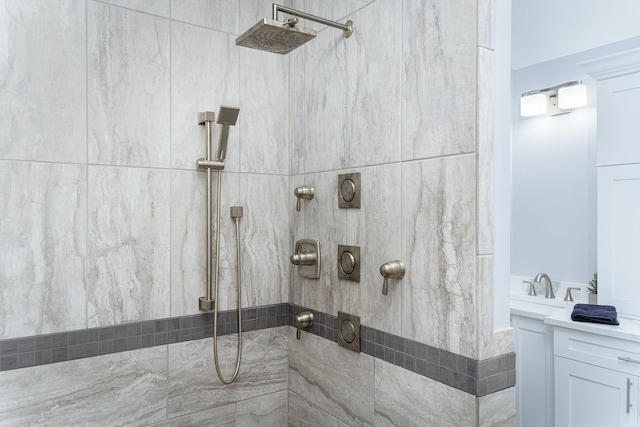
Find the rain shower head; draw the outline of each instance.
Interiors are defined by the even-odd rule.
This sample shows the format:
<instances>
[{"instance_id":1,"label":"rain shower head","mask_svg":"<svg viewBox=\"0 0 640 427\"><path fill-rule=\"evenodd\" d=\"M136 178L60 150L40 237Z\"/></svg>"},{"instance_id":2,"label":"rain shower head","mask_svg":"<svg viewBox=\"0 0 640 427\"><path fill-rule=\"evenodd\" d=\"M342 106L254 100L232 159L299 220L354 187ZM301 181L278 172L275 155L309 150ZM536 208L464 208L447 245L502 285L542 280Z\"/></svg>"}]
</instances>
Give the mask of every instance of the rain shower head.
<instances>
[{"instance_id":1,"label":"rain shower head","mask_svg":"<svg viewBox=\"0 0 640 427\"><path fill-rule=\"evenodd\" d=\"M227 145L229 129L229 126L235 126L239 112L239 108L237 107L221 106L219 110L218 115L217 123L223 125L222 132L221 130L219 144L217 152L217 161L224 161L226 154Z\"/></svg>"},{"instance_id":2,"label":"rain shower head","mask_svg":"<svg viewBox=\"0 0 640 427\"><path fill-rule=\"evenodd\" d=\"M323 18L302 12L279 5L273 3L273 8L272 19L265 18L252 27L236 39L236 45L265 51L275 53L286 54L310 40L316 36L316 31L302 27L296 27L297 17L283 22L278 20L278 11L343 30L345 37L349 37L353 32L353 22L350 20L343 24Z\"/></svg>"},{"instance_id":3,"label":"rain shower head","mask_svg":"<svg viewBox=\"0 0 640 427\"><path fill-rule=\"evenodd\" d=\"M265 18L252 27L236 39L236 45L284 55L295 49L315 37L317 33L313 30L302 27L291 27L289 24Z\"/></svg>"}]
</instances>

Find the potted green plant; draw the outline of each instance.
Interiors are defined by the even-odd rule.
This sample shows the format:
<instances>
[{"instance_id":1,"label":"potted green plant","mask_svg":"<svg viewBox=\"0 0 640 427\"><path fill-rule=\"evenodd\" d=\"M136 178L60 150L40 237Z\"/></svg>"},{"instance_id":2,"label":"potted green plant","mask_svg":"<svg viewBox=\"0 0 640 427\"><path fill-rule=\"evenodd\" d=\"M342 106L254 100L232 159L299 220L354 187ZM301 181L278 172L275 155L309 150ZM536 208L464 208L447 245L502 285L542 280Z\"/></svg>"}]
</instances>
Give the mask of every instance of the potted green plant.
<instances>
[{"instance_id":1,"label":"potted green plant","mask_svg":"<svg viewBox=\"0 0 640 427\"><path fill-rule=\"evenodd\" d=\"M597 287L598 289L597 271L594 275L587 288L588 296L588 303L591 304L597 304Z\"/></svg>"}]
</instances>

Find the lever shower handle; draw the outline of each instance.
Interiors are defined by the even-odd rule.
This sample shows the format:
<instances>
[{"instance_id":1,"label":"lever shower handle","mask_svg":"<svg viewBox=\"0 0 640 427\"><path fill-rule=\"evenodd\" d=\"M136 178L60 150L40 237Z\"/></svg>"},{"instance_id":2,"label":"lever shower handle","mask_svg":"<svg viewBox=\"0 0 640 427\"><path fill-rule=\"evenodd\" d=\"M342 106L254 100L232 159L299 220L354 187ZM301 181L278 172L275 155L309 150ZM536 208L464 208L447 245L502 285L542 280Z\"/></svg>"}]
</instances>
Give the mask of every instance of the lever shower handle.
<instances>
[{"instance_id":1,"label":"lever shower handle","mask_svg":"<svg viewBox=\"0 0 640 427\"><path fill-rule=\"evenodd\" d=\"M312 312L305 311L300 313L295 316L296 334L296 339L300 340L300 332L301 328L307 328L313 326L314 322L314 316Z\"/></svg>"},{"instance_id":2,"label":"lever shower handle","mask_svg":"<svg viewBox=\"0 0 640 427\"><path fill-rule=\"evenodd\" d=\"M297 198L296 211L300 211L301 207L301 199L309 200L313 199L314 195L314 188L310 186L300 186L294 189L294 194Z\"/></svg>"},{"instance_id":3,"label":"lever shower handle","mask_svg":"<svg viewBox=\"0 0 640 427\"><path fill-rule=\"evenodd\" d=\"M380 268L380 274L384 277L383 283L382 294L387 296L388 292L388 279L402 279L405 274L405 266L403 262L399 260L395 260L383 264Z\"/></svg>"}]
</instances>

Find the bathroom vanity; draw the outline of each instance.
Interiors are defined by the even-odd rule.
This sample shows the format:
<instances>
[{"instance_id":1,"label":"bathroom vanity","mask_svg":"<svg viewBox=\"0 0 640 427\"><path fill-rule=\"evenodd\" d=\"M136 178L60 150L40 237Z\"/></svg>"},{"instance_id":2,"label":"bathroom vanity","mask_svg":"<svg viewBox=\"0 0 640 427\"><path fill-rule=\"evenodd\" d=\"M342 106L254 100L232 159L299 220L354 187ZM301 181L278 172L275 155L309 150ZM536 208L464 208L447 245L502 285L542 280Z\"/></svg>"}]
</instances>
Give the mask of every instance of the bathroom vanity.
<instances>
[{"instance_id":1,"label":"bathroom vanity","mask_svg":"<svg viewBox=\"0 0 640 427\"><path fill-rule=\"evenodd\" d=\"M516 417L518 426L554 426L554 411L553 327L544 323L544 317L556 311L558 307L528 303L516 300L511 300L511 324L514 329L516 360Z\"/></svg>"},{"instance_id":2,"label":"bathroom vanity","mask_svg":"<svg viewBox=\"0 0 640 427\"><path fill-rule=\"evenodd\" d=\"M529 297L524 294L511 298L511 319L516 341L516 373L517 425L521 427L537 426L640 426L640 321L618 316L620 325L616 326L571 321L571 313L575 302L546 301L538 297Z\"/></svg>"},{"instance_id":3,"label":"bathroom vanity","mask_svg":"<svg viewBox=\"0 0 640 427\"><path fill-rule=\"evenodd\" d=\"M571 309L567 308L556 312L545 318L544 323L553 327L553 338L555 401L555 426L638 426L639 404L638 396L640 372L640 322L619 317L620 325L614 326L574 322L570 319Z\"/></svg>"}]
</instances>

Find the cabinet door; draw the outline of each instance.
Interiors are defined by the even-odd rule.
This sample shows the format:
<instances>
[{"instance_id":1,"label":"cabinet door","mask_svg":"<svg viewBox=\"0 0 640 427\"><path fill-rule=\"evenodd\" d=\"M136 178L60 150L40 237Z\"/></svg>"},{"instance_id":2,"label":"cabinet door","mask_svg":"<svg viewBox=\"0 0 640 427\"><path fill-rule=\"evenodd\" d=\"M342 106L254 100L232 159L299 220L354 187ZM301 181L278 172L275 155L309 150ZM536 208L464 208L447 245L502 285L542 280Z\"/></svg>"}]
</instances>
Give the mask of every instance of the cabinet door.
<instances>
[{"instance_id":1,"label":"cabinet door","mask_svg":"<svg viewBox=\"0 0 640 427\"><path fill-rule=\"evenodd\" d=\"M516 406L517 426L522 427L553 427L553 332L551 327L544 324L542 320L533 319L517 316L512 316L512 326L515 332L516 370Z\"/></svg>"},{"instance_id":2,"label":"cabinet door","mask_svg":"<svg viewBox=\"0 0 640 427\"><path fill-rule=\"evenodd\" d=\"M638 118L638 105L640 105L640 73L636 73L598 82L597 157L597 165L609 165L635 163L640 162L640 122Z\"/></svg>"},{"instance_id":3,"label":"cabinet door","mask_svg":"<svg viewBox=\"0 0 640 427\"><path fill-rule=\"evenodd\" d=\"M566 427L625 427L630 426L637 427L638 423L638 377L555 356L555 425Z\"/></svg>"},{"instance_id":4,"label":"cabinet door","mask_svg":"<svg viewBox=\"0 0 640 427\"><path fill-rule=\"evenodd\" d=\"M599 287L598 303L616 306L619 313L623 313L632 316L640 316L640 173L640 164L598 167L598 276Z\"/></svg>"}]
</instances>

